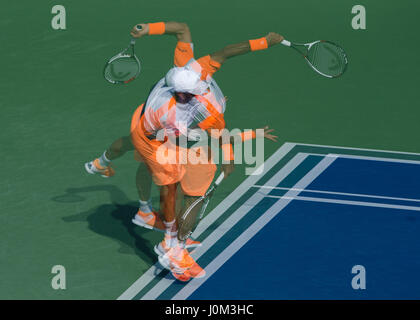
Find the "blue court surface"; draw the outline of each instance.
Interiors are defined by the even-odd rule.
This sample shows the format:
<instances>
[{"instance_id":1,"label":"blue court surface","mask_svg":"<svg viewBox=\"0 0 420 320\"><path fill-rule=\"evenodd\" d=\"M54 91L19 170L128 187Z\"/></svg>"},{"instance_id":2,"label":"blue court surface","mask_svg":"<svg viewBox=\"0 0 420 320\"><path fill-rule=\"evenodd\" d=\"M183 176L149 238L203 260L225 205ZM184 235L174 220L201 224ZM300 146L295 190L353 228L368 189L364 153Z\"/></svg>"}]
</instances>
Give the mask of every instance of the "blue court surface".
<instances>
[{"instance_id":1,"label":"blue court surface","mask_svg":"<svg viewBox=\"0 0 420 320\"><path fill-rule=\"evenodd\" d=\"M142 276L119 299L363 299L420 299L420 155L409 153L307 145L287 143L265 162L263 174L249 177L202 220L194 235L204 245L192 254L207 271L206 278L192 280L186 284L175 281L169 273L155 265ZM365 271L365 289L353 289L352 284L354 266L363 266Z\"/></svg>"}]
</instances>

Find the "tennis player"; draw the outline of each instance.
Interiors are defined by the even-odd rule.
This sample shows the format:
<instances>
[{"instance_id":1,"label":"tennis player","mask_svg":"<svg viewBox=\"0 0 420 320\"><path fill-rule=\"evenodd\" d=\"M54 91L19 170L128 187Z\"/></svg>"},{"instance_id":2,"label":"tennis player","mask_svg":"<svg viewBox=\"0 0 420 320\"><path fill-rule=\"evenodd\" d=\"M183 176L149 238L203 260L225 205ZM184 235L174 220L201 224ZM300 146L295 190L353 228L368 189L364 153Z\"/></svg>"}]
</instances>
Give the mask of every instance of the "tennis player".
<instances>
[{"instance_id":1,"label":"tennis player","mask_svg":"<svg viewBox=\"0 0 420 320\"><path fill-rule=\"evenodd\" d=\"M150 207L150 202L146 201L146 209L140 202L140 209L133 222L142 225L147 224L159 229L165 228L165 238L159 246L162 258L158 260L171 270L175 277L182 281L187 281L192 277L204 277L204 271L190 256L183 243L179 243L176 239L177 230L175 220L176 189L179 184L185 197L197 197L203 195L212 182L216 168L215 163L197 164L193 165L188 162L180 161L181 147L176 145L172 156L175 161L168 161L168 151L163 159L159 152L161 146L168 141L168 137L178 137L183 136L194 139L193 129L198 128L207 131L214 137L222 138L225 126L224 116L225 100L223 95L212 76L228 58L252 51L265 49L281 42L283 37L275 33L270 33L265 37L228 46L210 55L195 59L190 31L186 24L176 22L141 24L142 31L134 27L131 32L132 36L138 38L148 35L173 34L179 39L175 49L174 66L154 87L148 97L146 103L141 105L134 114L132 120L130 137L118 139L101 157L85 165L89 173L99 173L105 176L112 176L114 172L109 163L122 152L134 147L137 155L147 167L156 185L161 186L161 209L164 215L163 225ZM233 154L230 140L222 140L223 157L231 163L221 166L226 178L233 171ZM164 141L157 137L163 132Z\"/></svg>"}]
</instances>

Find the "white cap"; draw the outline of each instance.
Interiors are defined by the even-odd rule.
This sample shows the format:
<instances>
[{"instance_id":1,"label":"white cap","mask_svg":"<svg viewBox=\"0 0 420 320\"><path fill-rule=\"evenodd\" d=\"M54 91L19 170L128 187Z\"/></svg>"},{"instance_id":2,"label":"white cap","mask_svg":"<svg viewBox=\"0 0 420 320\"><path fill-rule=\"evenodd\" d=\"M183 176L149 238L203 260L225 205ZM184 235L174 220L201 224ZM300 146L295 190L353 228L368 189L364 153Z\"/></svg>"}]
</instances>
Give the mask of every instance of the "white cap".
<instances>
[{"instance_id":1,"label":"white cap","mask_svg":"<svg viewBox=\"0 0 420 320\"><path fill-rule=\"evenodd\" d=\"M204 94L210 85L205 81L201 80L200 76L201 75L187 67L174 67L166 74L165 79L166 85L173 88L177 92L187 92L192 94L199 95Z\"/></svg>"}]
</instances>

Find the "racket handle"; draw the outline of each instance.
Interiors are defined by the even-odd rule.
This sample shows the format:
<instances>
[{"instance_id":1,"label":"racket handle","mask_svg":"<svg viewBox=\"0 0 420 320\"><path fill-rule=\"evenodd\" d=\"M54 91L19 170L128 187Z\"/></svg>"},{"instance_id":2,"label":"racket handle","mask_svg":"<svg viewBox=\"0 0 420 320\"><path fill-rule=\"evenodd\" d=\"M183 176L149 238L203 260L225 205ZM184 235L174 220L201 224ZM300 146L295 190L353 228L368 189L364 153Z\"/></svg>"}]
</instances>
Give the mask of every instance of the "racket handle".
<instances>
[{"instance_id":1,"label":"racket handle","mask_svg":"<svg viewBox=\"0 0 420 320\"><path fill-rule=\"evenodd\" d=\"M131 37L130 42L131 45L134 45L136 41L136 39L134 37ZM142 31L142 26L140 25L136 25L136 29L140 31L141 29Z\"/></svg>"},{"instance_id":2,"label":"racket handle","mask_svg":"<svg viewBox=\"0 0 420 320\"><path fill-rule=\"evenodd\" d=\"M221 183L224 178L224 172L222 172L218 177L215 182L216 187L217 186Z\"/></svg>"},{"instance_id":3,"label":"racket handle","mask_svg":"<svg viewBox=\"0 0 420 320\"><path fill-rule=\"evenodd\" d=\"M291 46L291 42L284 39L285 40L281 41L281 45L282 44L289 47Z\"/></svg>"}]
</instances>

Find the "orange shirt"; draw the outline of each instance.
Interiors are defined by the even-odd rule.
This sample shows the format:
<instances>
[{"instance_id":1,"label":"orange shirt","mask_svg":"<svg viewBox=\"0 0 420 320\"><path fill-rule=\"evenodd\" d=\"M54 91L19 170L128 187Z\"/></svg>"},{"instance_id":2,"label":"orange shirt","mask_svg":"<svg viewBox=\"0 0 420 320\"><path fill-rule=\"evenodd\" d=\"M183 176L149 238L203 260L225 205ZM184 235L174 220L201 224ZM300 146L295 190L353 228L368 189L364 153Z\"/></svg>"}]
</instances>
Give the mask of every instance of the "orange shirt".
<instances>
[{"instance_id":1,"label":"orange shirt","mask_svg":"<svg viewBox=\"0 0 420 320\"><path fill-rule=\"evenodd\" d=\"M172 88L165 85L165 78L163 78L154 86L147 99L141 126L147 136L155 137L161 129L165 135L187 135L189 130L193 128L200 128L204 130L217 129L221 129L225 128L224 114L225 108L225 99L223 94L212 77L213 75L220 67L219 63L211 59L209 55L194 60L193 43L178 42L175 49L174 60L175 67L187 67L200 74L201 79L205 81L209 84L209 89L203 95L195 96L188 104L181 104L176 102Z\"/></svg>"}]
</instances>

